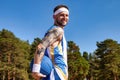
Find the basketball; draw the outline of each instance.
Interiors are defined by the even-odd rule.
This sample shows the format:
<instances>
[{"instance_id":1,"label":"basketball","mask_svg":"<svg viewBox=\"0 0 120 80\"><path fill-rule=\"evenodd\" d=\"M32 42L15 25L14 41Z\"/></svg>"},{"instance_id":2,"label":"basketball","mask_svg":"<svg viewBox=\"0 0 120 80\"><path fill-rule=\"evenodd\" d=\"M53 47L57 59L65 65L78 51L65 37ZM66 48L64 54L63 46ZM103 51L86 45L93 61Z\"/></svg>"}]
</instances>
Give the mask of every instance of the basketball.
<instances>
[{"instance_id":1,"label":"basketball","mask_svg":"<svg viewBox=\"0 0 120 80\"><path fill-rule=\"evenodd\" d=\"M51 58L49 58L46 56L44 56L42 60L41 65L40 73L41 73L47 76L48 75L50 74L53 66L52 67L52 63L50 59ZM30 66L31 72L33 67L34 61L34 60L33 58L30 64Z\"/></svg>"}]
</instances>

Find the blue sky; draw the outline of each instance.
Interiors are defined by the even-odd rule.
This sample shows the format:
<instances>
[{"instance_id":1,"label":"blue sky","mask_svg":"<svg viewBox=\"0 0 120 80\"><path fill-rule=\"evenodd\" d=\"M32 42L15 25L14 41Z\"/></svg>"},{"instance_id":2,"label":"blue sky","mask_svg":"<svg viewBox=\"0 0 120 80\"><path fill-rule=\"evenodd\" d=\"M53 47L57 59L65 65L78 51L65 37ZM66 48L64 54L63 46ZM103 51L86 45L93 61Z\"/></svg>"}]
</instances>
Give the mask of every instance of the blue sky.
<instances>
[{"instance_id":1,"label":"blue sky","mask_svg":"<svg viewBox=\"0 0 120 80\"><path fill-rule=\"evenodd\" d=\"M50 26L53 25L53 16L52 18L53 13L53 9L56 5L60 4L64 4L68 6L70 10L70 19L68 24L65 29L65 33L67 41L73 41L79 46L80 50L80 52L86 51L90 53L92 53L97 48L96 46L96 42L104 41L104 40L109 38L118 41L119 44L120 42L120 0L0 0L0 30L2 30L4 28L9 30L13 32L16 36L22 40L29 40L30 43L33 42L34 38L38 37L42 39L44 34Z\"/></svg>"}]
</instances>

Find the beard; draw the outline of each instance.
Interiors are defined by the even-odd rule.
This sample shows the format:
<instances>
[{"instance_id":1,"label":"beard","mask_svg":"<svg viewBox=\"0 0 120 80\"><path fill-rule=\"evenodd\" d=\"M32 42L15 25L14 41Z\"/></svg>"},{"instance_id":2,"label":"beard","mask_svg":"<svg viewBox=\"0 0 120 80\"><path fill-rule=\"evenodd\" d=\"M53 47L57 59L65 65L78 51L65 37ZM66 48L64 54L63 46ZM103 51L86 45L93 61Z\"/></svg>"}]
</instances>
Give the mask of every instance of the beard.
<instances>
[{"instance_id":1,"label":"beard","mask_svg":"<svg viewBox=\"0 0 120 80\"><path fill-rule=\"evenodd\" d=\"M57 21L59 20L56 21L57 25L62 26L66 26L67 24L67 22Z\"/></svg>"}]
</instances>

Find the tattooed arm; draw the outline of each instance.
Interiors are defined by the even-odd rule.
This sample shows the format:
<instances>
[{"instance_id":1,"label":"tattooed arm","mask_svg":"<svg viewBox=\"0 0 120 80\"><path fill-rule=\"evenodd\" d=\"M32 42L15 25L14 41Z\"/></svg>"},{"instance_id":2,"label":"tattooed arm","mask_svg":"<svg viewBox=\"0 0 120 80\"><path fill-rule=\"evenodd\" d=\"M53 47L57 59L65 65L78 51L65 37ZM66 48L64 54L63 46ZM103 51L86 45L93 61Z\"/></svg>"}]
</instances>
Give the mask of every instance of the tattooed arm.
<instances>
[{"instance_id":1,"label":"tattooed arm","mask_svg":"<svg viewBox=\"0 0 120 80\"><path fill-rule=\"evenodd\" d=\"M34 64L40 64L42 59L44 55L45 49L51 45L56 41L58 40L60 36L62 36L64 31L63 30L62 28L58 27L56 28L55 28L49 31L46 36L42 39L42 41L37 47L34 57ZM31 71L34 73L38 72L36 73L38 73L40 69L37 69L37 71L35 70ZM35 78L36 77L33 73L33 77ZM45 77L41 75L40 75L39 77ZM34 70L34 65L33 68Z\"/></svg>"},{"instance_id":2,"label":"tattooed arm","mask_svg":"<svg viewBox=\"0 0 120 80\"><path fill-rule=\"evenodd\" d=\"M61 35L63 35L63 29L59 27L55 28L49 31L46 36L42 39L42 42L38 45L35 53L35 58L34 56L35 62L33 62L39 64L40 63L43 56L46 48L51 45L57 40L58 40Z\"/></svg>"}]
</instances>

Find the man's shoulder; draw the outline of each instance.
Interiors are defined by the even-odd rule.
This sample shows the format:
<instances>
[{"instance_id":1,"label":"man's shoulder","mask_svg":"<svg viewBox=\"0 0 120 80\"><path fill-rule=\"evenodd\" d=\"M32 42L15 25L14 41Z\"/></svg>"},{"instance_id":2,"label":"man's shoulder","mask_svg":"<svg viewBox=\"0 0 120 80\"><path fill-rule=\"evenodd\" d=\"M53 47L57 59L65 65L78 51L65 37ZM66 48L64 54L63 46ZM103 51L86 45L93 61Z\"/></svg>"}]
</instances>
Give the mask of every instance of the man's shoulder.
<instances>
[{"instance_id":1,"label":"man's shoulder","mask_svg":"<svg viewBox=\"0 0 120 80\"><path fill-rule=\"evenodd\" d=\"M45 36L49 36L54 34L55 35L57 36L62 35L64 34L64 30L60 27L55 27L53 28L48 30L46 34L45 35Z\"/></svg>"},{"instance_id":2,"label":"man's shoulder","mask_svg":"<svg viewBox=\"0 0 120 80\"><path fill-rule=\"evenodd\" d=\"M55 27L51 29L47 32L56 32L63 33L64 32L63 28L59 27Z\"/></svg>"}]
</instances>

